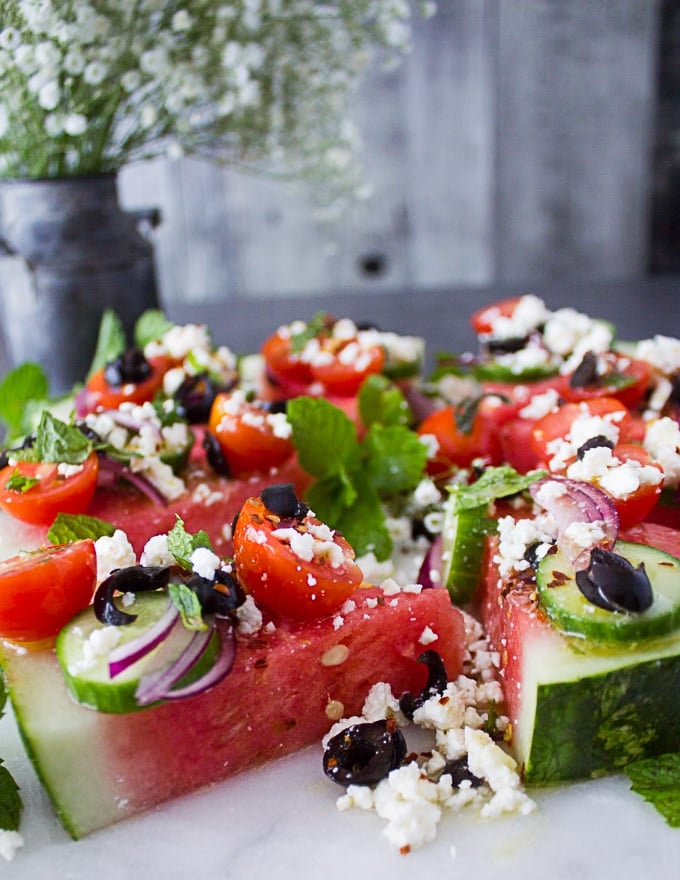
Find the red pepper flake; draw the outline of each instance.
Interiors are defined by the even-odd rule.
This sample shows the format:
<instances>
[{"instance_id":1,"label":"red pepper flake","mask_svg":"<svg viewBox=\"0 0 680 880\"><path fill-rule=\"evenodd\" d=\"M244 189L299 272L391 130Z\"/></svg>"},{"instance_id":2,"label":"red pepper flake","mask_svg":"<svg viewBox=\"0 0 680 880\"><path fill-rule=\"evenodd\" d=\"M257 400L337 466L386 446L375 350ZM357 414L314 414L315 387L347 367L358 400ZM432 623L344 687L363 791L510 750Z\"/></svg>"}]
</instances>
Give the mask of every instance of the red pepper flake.
<instances>
[{"instance_id":1,"label":"red pepper flake","mask_svg":"<svg viewBox=\"0 0 680 880\"><path fill-rule=\"evenodd\" d=\"M408 855L411 851L411 846L407 844L407 845L402 846L399 851L400 855Z\"/></svg>"}]
</instances>

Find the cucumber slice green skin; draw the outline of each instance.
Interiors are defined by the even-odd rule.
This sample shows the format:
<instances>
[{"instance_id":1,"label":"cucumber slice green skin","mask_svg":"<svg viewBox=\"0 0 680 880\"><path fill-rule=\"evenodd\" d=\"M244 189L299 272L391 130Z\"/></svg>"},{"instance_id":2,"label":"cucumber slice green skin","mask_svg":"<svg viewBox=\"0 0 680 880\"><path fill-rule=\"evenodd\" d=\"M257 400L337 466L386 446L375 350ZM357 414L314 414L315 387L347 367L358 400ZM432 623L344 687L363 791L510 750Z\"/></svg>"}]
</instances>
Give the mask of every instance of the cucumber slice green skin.
<instances>
[{"instance_id":1,"label":"cucumber slice green skin","mask_svg":"<svg viewBox=\"0 0 680 880\"><path fill-rule=\"evenodd\" d=\"M56 644L56 653L69 691L76 701L89 708L106 713L129 713L149 708L136 704L135 693L141 676L172 662L191 638L192 632L178 624L165 641L146 656L111 680L108 670L108 655L97 656L95 662L86 668L79 667L78 663L82 660L84 644L94 630L107 628L96 620L91 607L76 616L59 634ZM121 634L120 645L130 641L158 621L168 606L168 594L163 592L137 594L134 603L125 610L138 616L132 624L118 628ZM214 636L202 657L177 685L184 686L208 671L215 661L219 649L218 636Z\"/></svg>"},{"instance_id":2,"label":"cucumber slice green skin","mask_svg":"<svg viewBox=\"0 0 680 880\"><path fill-rule=\"evenodd\" d=\"M518 370L507 365L492 360L475 364L471 372L478 381L486 381L516 384L529 383L549 378L557 374L557 367L548 365L538 365Z\"/></svg>"},{"instance_id":3,"label":"cucumber slice green skin","mask_svg":"<svg viewBox=\"0 0 680 880\"><path fill-rule=\"evenodd\" d=\"M571 566L561 553L550 554L542 560L537 572L537 590L539 603L553 623L565 634L582 637L595 642L615 644L631 643L663 636L680 628L680 559L655 548L618 540L615 550L635 566L644 563L654 594L653 603L647 611L640 613L611 612L593 605L583 595L576 584Z\"/></svg>"},{"instance_id":4,"label":"cucumber slice green skin","mask_svg":"<svg viewBox=\"0 0 680 880\"><path fill-rule=\"evenodd\" d=\"M454 512L453 502L447 504L442 534L442 583L449 592L453 603L457 605L464 605L472 601L481 580L485 551L484 537L491 530L491 521L488 516L488 508L486 504Z\"/></svg>"}]
</instances>

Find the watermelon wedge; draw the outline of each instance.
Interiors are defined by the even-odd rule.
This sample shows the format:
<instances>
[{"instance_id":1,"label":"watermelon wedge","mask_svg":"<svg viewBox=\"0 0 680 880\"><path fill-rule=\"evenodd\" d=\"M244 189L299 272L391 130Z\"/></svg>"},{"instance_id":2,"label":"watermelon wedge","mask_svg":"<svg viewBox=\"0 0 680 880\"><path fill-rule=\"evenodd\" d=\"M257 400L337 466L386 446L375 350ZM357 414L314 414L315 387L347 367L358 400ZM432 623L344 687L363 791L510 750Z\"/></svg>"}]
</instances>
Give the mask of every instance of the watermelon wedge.
<instances>
[{"instance_id":1,"label":"watermelon wedge","mask_svg":"<svg viewBox=\"0 0 680 880\"><path fill-rule=\"evenodd\" d=\"M422 690L427 672L417 658L423 651L423 634L426 630L428 646L440 652L452 678L462 669L464 629L461 613L452 607L446 589L433 589L387 596L377 587L355 592L355 608L336 616L297 625L284 620L251 636L240 636L235 663L229 676L211 690L189 699L162 704L127 715L104 714L81 706L69 696L54 651L19 651L6 643L0 647L0 656L21 737L58 815L68 832L75 838L252 767L319 741L335 718L359 712L371 684L384 679L397 692Z\"/></svg>"},{"instance_id":2,"label":"watermelon wedge","mask_svg":"<svg viewBox=\"0 0 680 880\"><path fill-rule=\"evenodd\" d=\"M498 648L508 717L512 726L512 747L527 784L544 785L591 777L618 770L637 758L678 750L680 741L680 630L667 636L619 646L595 647L583 639L567 638L552 626L537 607L532 585L509 589L501 580L494 560L495 538L488 542L486 575L480 597L481 616L492 644ZM680 537L676 531L661 526L642 523L621 534L624 539L654 546L676 555L680 552Z\"/></svg>"}]
</instances>

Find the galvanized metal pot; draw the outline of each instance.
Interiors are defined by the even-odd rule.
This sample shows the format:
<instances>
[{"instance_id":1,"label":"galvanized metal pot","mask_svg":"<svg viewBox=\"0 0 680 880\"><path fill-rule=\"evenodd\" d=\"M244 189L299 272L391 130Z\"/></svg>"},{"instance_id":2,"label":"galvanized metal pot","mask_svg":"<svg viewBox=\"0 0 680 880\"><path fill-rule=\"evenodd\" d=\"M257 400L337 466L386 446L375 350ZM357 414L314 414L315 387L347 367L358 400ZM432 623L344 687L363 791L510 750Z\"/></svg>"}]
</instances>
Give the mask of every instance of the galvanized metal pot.
<instances>
[{"instance_id":1,"label":"galvanized metal pot","mask_svg":"<svg viewBox=\"0 0 680 880\"><path fill-rule=\"evenodd\" d=\"M123 212L119 206L116 174L106 174L71 178L0 181L0 320L6 353L12 366L29 359L43 365L49 376L52 392L63 392L85 377L94 352L101 316L106 308L115 309L130 336L136 319L146 309L159 307L152 243L141 231L143 223L152 228L159 222L158 211Z\"/></svg>"}]
</instances>

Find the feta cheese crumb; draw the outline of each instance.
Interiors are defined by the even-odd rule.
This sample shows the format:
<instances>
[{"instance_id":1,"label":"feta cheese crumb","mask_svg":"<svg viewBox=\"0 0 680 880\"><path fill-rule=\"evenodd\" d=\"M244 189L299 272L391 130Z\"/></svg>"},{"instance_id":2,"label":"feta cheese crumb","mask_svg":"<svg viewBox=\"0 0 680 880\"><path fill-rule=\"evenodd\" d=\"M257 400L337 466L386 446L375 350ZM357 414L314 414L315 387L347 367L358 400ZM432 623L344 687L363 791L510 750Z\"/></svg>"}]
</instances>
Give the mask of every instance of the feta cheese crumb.
<instances>
[{"instance_id":1,"label":"feta cheese crumb","mask_svg":"<svg viewBox=\"0 0 680 880\"><path fill-rule=\"evenodd\" d=\"M97 561L97 580L99 584L105 579L116 569L128 567L136 564L136 555L126 533L120 529L116 529L112 536L102 536L95 541L95 549Z\"/></svg>"}]
</instances>

